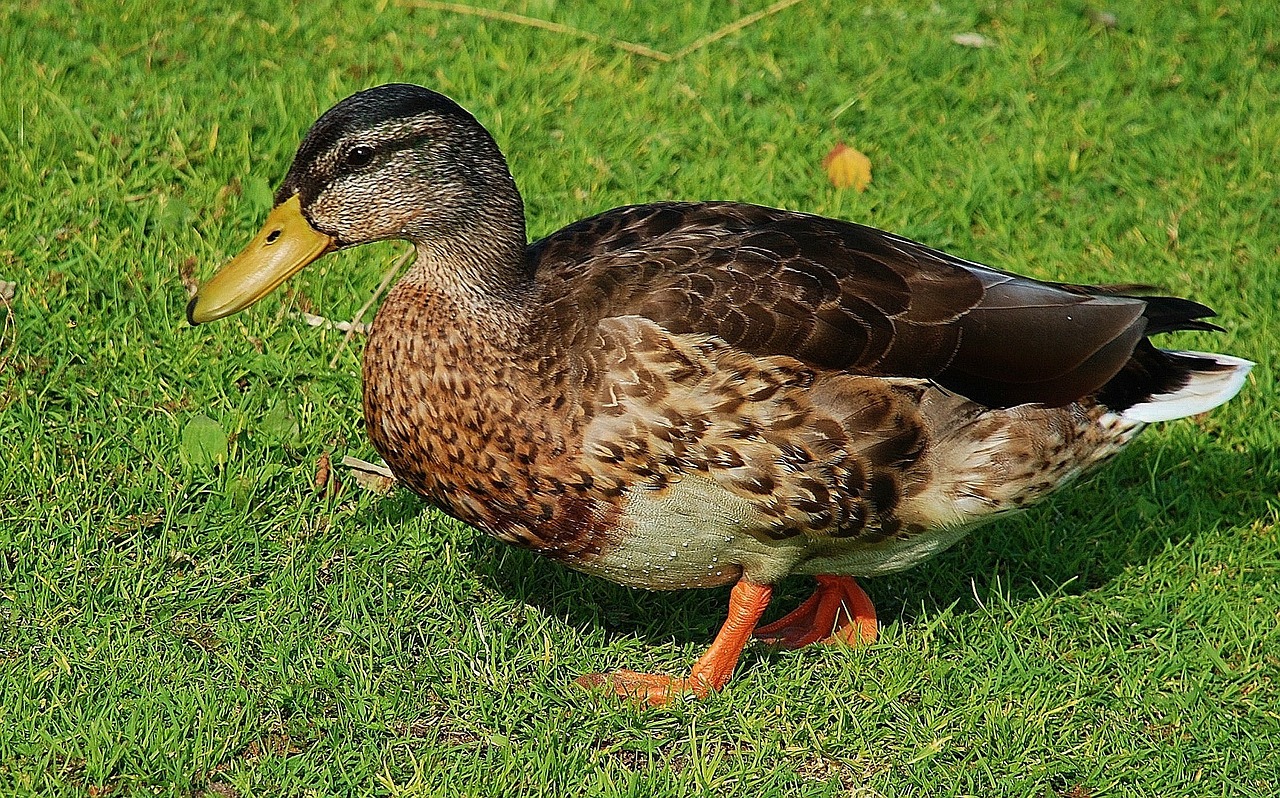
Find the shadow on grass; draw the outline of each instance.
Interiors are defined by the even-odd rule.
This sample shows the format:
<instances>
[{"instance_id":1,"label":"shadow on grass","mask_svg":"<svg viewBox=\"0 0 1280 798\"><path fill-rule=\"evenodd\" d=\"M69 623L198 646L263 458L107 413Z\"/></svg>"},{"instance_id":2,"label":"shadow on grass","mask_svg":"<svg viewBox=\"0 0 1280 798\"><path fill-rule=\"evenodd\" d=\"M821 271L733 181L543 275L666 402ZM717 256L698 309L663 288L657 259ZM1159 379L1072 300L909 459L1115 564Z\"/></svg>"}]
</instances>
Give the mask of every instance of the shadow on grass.
<instances>
[{"instance_id":1,"label":"shadow on grass","mask_svg":"<svg viewBox=\"0 0 1280 798\"><path fill-rule=\"evenodd\" d=\"M1099 588L1130 567L1147 563L1168 547L1192 539L1204 529L1247 524L1266 512L1266 491L1277 492L1275 463L1280 454L1272 450L1232 452L1202 438L1136 442L1119 460L1022 515L1001 519L979 528L963 542L926 563L897 575L862 580L877 605L882 623L910 623L922 615L935 615L951 605L959 615L978 608L973 594L986 595L998 578L1000 592L1011 602L1029 601L1050 593L1080 594ZM653 592L628 588L570 570L535 554L510 547L477 533L464 548L477 577L504 595L533 606L584 631L603 627L610 635L636 635L650 641L708 642L724 620L728 589ZM766 620L780 616L801 601L813 587L809 578L795 577L781 584ZM422 506L409 497L384 507L389 519L420 511Z\"/></svg>"}]
</instances>

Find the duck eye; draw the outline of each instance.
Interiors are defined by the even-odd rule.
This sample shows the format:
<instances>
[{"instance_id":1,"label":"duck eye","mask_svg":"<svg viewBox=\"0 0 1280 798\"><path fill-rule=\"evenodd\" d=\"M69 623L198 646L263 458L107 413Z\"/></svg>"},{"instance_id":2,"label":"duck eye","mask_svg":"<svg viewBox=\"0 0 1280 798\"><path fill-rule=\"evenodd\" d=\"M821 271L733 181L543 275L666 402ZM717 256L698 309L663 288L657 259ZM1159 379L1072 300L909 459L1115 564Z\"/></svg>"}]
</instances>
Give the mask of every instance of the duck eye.
<instances>
[{"instance_id":1,"label":"duck eye","mask_svg":"<svg viewBox=\"0 0 1280 798\"><path fill-rule=\"evenodd\" d=\"M375 152L373 147L365 145L359 145L350 149L345 156L346 165L352 167L358 168L368 165L373 159Z\"/></svg>"}]
</instances>

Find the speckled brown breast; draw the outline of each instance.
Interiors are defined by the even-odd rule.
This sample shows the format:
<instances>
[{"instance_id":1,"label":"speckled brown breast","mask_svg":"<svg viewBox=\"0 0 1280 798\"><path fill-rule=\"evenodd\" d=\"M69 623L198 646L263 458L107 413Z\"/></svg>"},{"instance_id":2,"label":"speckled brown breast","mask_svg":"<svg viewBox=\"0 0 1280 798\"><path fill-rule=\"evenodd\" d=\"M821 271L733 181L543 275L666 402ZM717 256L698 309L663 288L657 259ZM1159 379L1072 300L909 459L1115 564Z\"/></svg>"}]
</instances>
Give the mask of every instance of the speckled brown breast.
<instances>
[{"instance_id":1,"label":"speckled brown breast","mask_svg":"<svg viewBox=\"0 0 1280 798\"><path fill-rule=\"evenodd\" d=\"M538 371L548 361L528 354L520 340L527 334L521 325L498 324L492 310L480 315L447 296L412 283L401 283L392 291L378 313L364 356L364 409L369 436L400 481L454 516L505 541L571 562L596 555L615 536L619 489L602 485L579 466L581 409L568 402L571 386L556 384L564 375Z\"/></svg>"}]
</instances>

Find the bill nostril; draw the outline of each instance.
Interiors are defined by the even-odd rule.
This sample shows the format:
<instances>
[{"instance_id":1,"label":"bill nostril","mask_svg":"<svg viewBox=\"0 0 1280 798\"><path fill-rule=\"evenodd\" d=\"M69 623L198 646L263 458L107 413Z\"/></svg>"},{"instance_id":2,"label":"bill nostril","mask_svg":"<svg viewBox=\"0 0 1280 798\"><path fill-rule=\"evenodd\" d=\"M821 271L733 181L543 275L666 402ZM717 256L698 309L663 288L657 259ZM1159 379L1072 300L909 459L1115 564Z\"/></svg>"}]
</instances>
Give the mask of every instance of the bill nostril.
<instances>
[{"instance_id":1,"label":"bill nostril","mask_svg":"<svg viewBox=\"0 0 1280 798\"><path fill-rule=\"evenodd\" d=\"M280 236L282 231L278 229L268 234L264 242L269 245L274 243Z\"/></svg>"}]
</instances>

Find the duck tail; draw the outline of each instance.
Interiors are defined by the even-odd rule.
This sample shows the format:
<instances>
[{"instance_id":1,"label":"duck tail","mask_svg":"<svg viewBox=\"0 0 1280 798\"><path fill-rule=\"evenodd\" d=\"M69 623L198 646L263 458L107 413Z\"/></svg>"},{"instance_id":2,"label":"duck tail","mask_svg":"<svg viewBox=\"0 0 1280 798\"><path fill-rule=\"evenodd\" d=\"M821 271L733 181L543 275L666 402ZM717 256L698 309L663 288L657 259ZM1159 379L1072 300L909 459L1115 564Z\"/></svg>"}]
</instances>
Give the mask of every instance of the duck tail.
<instances>
[{"instance_id":1,"label":"duck tail","mask_svg":"<svg viewBox=\"0 0 1280 798\"><path fill-rule=\"evenodd\" d=\"M1126 296L1144 301L1142 336L1125 365L1097 393L1100 402L1130 420L1145 423L1170 420L1205 412L1228 401L1240 391L1254 362L1233 356L1202 352L1159 349L1150 342L1149 336L1168 332L1192 330L1221 331L1220 327L1206 320L1216 314L1207 306L1182 298L1147 294L1147 286L1080 286L1092 293Z\"/></svg>"},{"instance_id":2,"label":"duck tail","mask_svg":"<svg viewBox=\"0 0 1280 798\"><path fill-rule=\"evenodd\" d=\"M1233 356L1205 352L1160 350L1144 340L1125 369L1103 389L1099 398L1108 406L1121 411L1122 416L1129 420L1146 423L1165 421L1206 412L1228 401L1240 391L1254 362ZM1154 380L1145 383L1158 386L1144 396L1135 396L1118 383L1127 371L1140 370Z\"/></svg>"}]
</instances>

